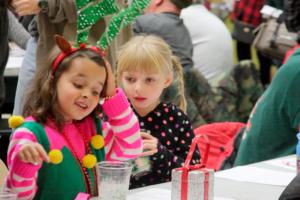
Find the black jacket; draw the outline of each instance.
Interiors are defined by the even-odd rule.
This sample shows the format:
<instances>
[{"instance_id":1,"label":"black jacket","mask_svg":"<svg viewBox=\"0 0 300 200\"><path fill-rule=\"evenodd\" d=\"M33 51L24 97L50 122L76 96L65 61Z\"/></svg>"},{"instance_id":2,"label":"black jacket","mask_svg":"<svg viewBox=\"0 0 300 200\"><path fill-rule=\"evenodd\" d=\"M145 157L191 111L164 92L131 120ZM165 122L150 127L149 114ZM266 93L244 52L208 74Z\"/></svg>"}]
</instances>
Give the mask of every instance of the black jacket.
<instances>
[{"instance_id":1,"label":"black jacket","mask_svg":"<svg viewBox=\"0 0 300 200\"><path fill-rule=\"evenodd\" d=\"M288 185L282 193L280 197L279 196L279 200L300 200L300 174L298 174Z\"/></svg>"}]
</instances>

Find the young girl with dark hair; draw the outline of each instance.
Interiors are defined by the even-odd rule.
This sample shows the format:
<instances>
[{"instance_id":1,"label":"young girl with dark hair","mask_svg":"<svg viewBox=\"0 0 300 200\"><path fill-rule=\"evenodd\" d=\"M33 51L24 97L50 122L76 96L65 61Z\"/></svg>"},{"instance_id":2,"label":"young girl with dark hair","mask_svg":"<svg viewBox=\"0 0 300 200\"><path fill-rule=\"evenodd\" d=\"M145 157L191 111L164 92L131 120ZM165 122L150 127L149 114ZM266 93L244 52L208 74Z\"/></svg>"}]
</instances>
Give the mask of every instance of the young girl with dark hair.
<instances>
[{"instance_id":1,"label":"young girl with dark hair","mask_svg":"<svg viewBox=\"0 0 300 200\"><path fill-rule=\"evenodd\" d=\"M57 37L56 41L62 52L55 56L48 68L42 73L38 73L25 102L24 110L25 122L18 126L12 137L8 152L9 175L5 186L18 194L18 198L25 199L60 199L65 200L74 199L81 192L94 196L98 196L96 162L104 160L126 160L136 158L141 152L142 146L138 121L130 107L127 99L121 89L116 88L110 65L103 57L102 52L97 47L81 45L77 48L71 47L69 43L62 38ZM99 100L103 101L101 106L109 121L101 121L99 117Z\"/></svg>"}]
</instances>

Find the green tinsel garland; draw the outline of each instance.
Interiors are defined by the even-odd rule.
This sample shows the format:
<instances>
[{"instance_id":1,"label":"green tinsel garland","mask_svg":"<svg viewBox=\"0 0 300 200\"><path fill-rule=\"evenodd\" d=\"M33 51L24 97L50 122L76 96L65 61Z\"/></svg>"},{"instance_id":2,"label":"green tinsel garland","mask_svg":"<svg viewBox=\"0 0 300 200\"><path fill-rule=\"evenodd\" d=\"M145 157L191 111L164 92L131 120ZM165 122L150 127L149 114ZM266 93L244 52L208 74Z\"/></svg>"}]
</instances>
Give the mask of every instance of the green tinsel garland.
<instances>
[{"instance_id":1,"label":"green tinsel garland","mask_svg":"<svg viewBox=\"0 0 300 200\"><path fill-rule=\"evenodd\" d=\"M118 9L115 3L115 0L76 0L77 14L77 42L78 44L87 42L88 35L91 27L101 18L107 15L113 14L118 12Z\"/></svg>"},{"instance_id":2,"label":"green tinsel garland","mask_svg":"<svg viewBox=\"0 0 300 200\"><path fill-rule=\"evenodd\" d=\"M122 29L129 24L139 15L140 15L150 2L150 0L133 0L133 1L129 7L120 11L119 13L112 17L111 21L110 22L105 31L100 39L97 43L97 47L98 46L102 49L106 49L117 35L120 31Z\"/></svg>"},{"instance_id":3,"label":"green tinsel garland","mask_svg":"<svg viewBox=\"0 0 300 200\"><path fill-rule=\"evenodd\" d=\"M142 14L142 12L150 2L150 0L133 0L133 1L128 8L122 9L120 12L117 6L115 0L76 0L77 14L78 12L77 23L77 42L78 44L87 42L87 39L91 26L97 22L101 18L108 15L115 14L112 18L105 31L98 42L97 41L97 46L104 50L108 47L115 38L120 31L122 29L133 21L138 15Z\"/></svg>"}]
</instances>

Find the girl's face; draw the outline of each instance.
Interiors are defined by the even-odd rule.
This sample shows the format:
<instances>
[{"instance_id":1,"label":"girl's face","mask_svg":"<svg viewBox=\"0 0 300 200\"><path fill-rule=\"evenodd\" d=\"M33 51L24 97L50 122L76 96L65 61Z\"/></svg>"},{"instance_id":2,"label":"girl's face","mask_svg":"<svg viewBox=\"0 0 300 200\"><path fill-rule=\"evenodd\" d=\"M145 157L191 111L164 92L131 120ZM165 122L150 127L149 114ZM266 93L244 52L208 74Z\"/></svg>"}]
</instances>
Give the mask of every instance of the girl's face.
<instances>
[{"instance_id":1,"label":"girl's face","mask_svg":"<svg viewBox=\"0 0 300 200\"><path fill-rule=\"evenodd\" d=\"M106 76L105 68L100 66L96 63L88 58L84 58L78 57L73 60L68 70L62 73L58 80L57 85L57 98L60 111L64 118L65 122L68 122L74 120L81 120L92 112L95 108L99 101L101 91L102 91L105 82Z\"/></svg>"},{"instance_id":2,"label":"girl's face","mask_svg":"<svg viewBox=\"0 0 300 200\"><path fill-rule=\"evenodd\" d=\"M126 71L122 73L121 79L121 83L123 87L126 94L134 108L140 116L144 116L156 108L160 101L160 97L164 89L169 86L172 81L172 74L170 74L166 77L163 73L154 73L150 74L143 71L136 71L132 72Z\"/></svg>"}]
</instances>

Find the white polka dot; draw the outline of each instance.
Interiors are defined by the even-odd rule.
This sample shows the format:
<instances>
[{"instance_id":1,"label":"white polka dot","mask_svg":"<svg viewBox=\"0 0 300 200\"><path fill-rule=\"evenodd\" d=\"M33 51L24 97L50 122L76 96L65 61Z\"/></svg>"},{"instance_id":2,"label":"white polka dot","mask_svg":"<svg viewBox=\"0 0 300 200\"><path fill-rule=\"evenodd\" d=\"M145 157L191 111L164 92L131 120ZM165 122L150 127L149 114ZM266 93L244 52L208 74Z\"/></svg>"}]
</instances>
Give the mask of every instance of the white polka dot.
<instances>
[{"instance_id":1,"label":"white polka dot","mask_svg":"<svg viewBox=\"0 0 300 200\"><path fill-rule=\"evenodd\" d=\"M183 114L180 112L178 112L177 115L180 116Z\"/></svg>"},{"instance_id":2,"label":"white polka dot","mask_svg":"<svg viewBox=\"0 0 300 200\"><path fill-rule=\"evenodd\" d=\"M162 155L161 154L160 159L163 159L164 157L164 155Z\"/></svg>"},{"instance_id":3,"label":"white polka dot","mask_svg":"<svg viewBox=\"0 0 300 200\"><path fill-rule=\"evenodd\" d=\"M175 139L173 140L178 141L178 137L177 136L173 138Z\"/></svg>"},{"instance_id":4,"label":"white polka dot","mask_svg":"<svg viewBox=\"0 0 300 200\"><path fill-rule=\"evenodd\" d=\"M184 128L180 128L180 131L183 132L184 130Z\"/></svg>"},{"instance_id":5,"label":"white polka dot","mask_svg":"<svg viewBox=\"0 0 300 200\"><path fill-rule=\"evenodd\" d=\"M168 129L169 132L172 133L172 129Z\"/></svg>"},{"instance_id":6,"label":"white polka dot","mask_svg":"<svg viewBox=\"0 0 300 200\"><path fill-rule=\"evenodd\" d=\"M144 122L140 122L140 126L144 126Z\"/></svg>"}]
</instances>

